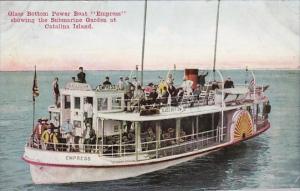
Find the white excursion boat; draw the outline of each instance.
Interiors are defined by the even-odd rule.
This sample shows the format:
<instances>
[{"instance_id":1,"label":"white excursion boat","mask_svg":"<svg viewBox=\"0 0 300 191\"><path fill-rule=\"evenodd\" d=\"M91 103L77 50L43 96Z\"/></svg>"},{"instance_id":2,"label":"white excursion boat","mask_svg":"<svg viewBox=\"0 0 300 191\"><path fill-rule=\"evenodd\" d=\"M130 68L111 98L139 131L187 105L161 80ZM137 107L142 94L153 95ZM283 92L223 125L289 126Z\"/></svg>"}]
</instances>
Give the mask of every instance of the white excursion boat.
<instances>
[{"instance_id":1,"label":"white excursion boat","mask_svg":"<svg viewBox=\"0 0 300 191\"><path fill-rule=\"evenodd\" d=\"M37 124L25 147L23 158L30 166L30 170L33 182L39 184L81 182L102 181L120 179L136 176L166 168L210 153L252 138L266 131L271 126L267 118L271 108L268 97L264 94L268 86L260 86L256 85L253 71L251 83L247 83L228 88L220 71L215 70L215 60L214 58L214 80L209 80L196 94L196 89L198 73L198 69L185 69L186 88L179 88L182 92L174 95L170 94L169 88L172 83L167 79L159 85L161 92L164 88L169 93L168 97L160 96L156 99L147 94L136 99L129 97L127 92L112 85L94 88L87 83L70 82L60 89L60 98L58 106L53 105L48 107L51 124L47 124L45 120ZM32 91L37 91L36 82ZM219 75L217 81L215 78L215 74ZM145 6L145 18L147 5L146 1ZM52 130L47 134L49 126ZM143 71L143 56L142 57L142 73ZM56 133L51 132L56 127ZM144 55L144 39L143 41L143 53Z\"/></svg>"},{"instance_id":2,"label":"white excursion boat","mask_svg":"<svg viewBox=\"0 0 300 191\"><path fill-rule=\"evenodd\" d=\"M48 109L51 121L59 119L59 127L69 119L74 126L73 135L79 139L72 143L60 142L55 144L48 142L45 147L42 141L35 141L32 135L25 148L25 152L23 158L30 166L31 175L34 183L62 183L77 182L100 181L118 179L136 176L162 169L205 155L209 153L254 137L267 130L270 126L267 115L270 111L269 99L264 93L264 87L252 87L247 84L238 86L234 88L224 89L224 82L219 82L221 89L211 90L212 84L208 81L200 95L187 95L172 97L172 102L165 104L157 102L146 105L138 105L134 111L123 111L126 107L125 103L124 92L113 87L102 89L93 90L89 84L73 82L67 84L61 91L61 107L51 106ZM92 126L96 135L96 142L89 144L84 144L86 124L84 100L90 100L93 109Z\"/></svg>"}]
</instances>

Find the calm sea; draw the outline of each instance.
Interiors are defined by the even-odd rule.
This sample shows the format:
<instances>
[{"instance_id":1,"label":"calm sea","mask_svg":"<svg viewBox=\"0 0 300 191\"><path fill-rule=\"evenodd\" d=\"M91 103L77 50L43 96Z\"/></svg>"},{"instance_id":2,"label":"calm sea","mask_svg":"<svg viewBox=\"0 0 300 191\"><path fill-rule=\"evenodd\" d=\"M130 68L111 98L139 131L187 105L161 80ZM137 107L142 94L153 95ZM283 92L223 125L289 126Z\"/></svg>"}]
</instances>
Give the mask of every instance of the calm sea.
<instances>
[{"instance_id":1,"label":"calm sea","mask_svg":"<svg viewBox=\"0 0 300 191\"><path fill-rule=\"evenodd\" d=\"M59 185L36 185L32 184L28 165L21 160L26 140L31 133L32 117L32 101L31 92L33 76L33 72L0 72L0 190L110 190L116 190L120 191L129 190L188 190L219 189L238 189L257 188L261 189L270 188L300 188L300 88L300 70L296 71L255 71L257 83L271 85L267 91L272 105L272 109L270 117L271 127L268 131L260 136L248 141L214 153L204 157L159 171L133 178L115 181L88 183L79 183ZM37 117L47 116L47 106L53 102L51 91L51 83L54 77L59 77L59 82L61 86L70 80L77 72L38 72L38 81L41 95L37 98L36 109ZM112 82L116 82L120 76L130 75L130 71L87 71L87 80L93 87L102 82L105 76L110 76ZM144 75L145 83L158 82L158 76L165 77L168 71L147 71ZM236 83L244 83L246 76L245 72L235 71L223 71L224 77L230 75ZM182 81L183 71L176 71L175 77L177 85Z\"/></svg>"}]
</instances>

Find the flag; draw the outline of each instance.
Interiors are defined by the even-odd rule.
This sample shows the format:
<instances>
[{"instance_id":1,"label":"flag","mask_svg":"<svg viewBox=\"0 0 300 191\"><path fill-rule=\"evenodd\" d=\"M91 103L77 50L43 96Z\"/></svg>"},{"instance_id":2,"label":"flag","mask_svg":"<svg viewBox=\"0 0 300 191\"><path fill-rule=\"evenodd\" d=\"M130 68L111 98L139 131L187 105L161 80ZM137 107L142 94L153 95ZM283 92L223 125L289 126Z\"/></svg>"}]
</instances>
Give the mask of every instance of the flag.
<instances>
[{"instance_id":1,"label":"flag","mask_svg":"<svg viewBox=\"0 0 300 191\"><path fill-rule=\"evenodd\" d=\"M35 68L34 77L33 82L32 93L33 97L33 101L35 101L35 97L39 96L39 91L37 82L36 67Z\"/></svg>"}]
</instances>

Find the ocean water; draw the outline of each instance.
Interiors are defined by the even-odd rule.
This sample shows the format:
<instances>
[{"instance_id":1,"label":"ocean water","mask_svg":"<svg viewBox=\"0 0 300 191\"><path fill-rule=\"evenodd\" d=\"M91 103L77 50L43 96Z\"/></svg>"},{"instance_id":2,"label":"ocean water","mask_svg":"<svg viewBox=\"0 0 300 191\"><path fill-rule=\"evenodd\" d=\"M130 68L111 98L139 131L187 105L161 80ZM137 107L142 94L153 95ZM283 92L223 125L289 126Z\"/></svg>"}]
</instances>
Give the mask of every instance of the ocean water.
<instances>
[{"instance_id":1,"label":"ocean water","mask_svg":"<svg viewBox=\"0 0 300 191\"><path fill-rule=\"evenodd\" d=\"M267 132L255 138L242 143L194 160L162 170L136 177L121 180L102 182L65 184L61 185L36 185L32 183L28 165L21 160L26 140L31 133L32 121L32 96L31 92L33 76L33 72L0 72L0 190L120 190L188 190L219 189L255 189L278 188L300 188L300 78L300 71L278 71L272 70L264 71L260 70L255 72L257 84L269 84L271 88L267 90L272 106L272 110L270 115L271 127ZM53 101L51 90L51 83L54 77L59 77L60 86L71 80L71 77L77 74L73 71L63 72L38 72L38 79L40 94L36 103L36 117L48 116L47 108ZM93 87L102 82L105 76L110 76L113 83L117 82L119 76L129 76L131 71L86 71L88 81ZM158 76L165 77L168 71L146 71L144 75L145 83L158 82ZM246 76L246 72L234 71L222 71L224 76L230 75L236 83L244 83ZM180 85L183 75L183 71L175 71L175 83ZM207 76L207 80L212 77Z\"/></svg>"}]
</instances>

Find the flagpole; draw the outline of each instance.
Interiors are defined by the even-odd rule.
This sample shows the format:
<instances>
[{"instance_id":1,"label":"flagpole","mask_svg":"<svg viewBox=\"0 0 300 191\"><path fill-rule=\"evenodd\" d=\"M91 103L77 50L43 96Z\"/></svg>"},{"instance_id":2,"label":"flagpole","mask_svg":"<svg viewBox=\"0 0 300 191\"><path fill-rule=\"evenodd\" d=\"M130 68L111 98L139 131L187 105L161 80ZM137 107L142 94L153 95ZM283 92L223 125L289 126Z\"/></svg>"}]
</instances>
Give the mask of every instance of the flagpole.
<instances>
[{"instance_id":1,"label":"flagpole","mask_svg":"<svg viewBox=\"0 0 300 191\"><path fill-rule=\"evenodd\" d=\"M32 126L32 131L34 131L34 127L35 115L35 98L33 95L33 113Z\"/></svg>"},{"instance_id":2,"label":"flagpole","mask_svg":"<svg viewBox=\"0 0 300 191\"><path fill-rule=\"evenodd\" d=\"M37 81L36 68L36 64L35 67L34 74L33 85L32 90L33 106L33 112L32 127L33 132L34 130L35 114L35 97L39 95Z\"/></svg>"},{"instance_id":3,"label":"flagpole","mask_svg":"<svg viewBox=\"0 0 300 191\"><path fill-rule=\"evenodd\" d=\"M33 91L32 89L33 93L32 95L33 97L33 111L32 126L32 131L34 131L34 127L35 115L35 99L34 90L35 86L36 74L36 64L35 66L34 78Z\"/></svg>"}]
</instances>

